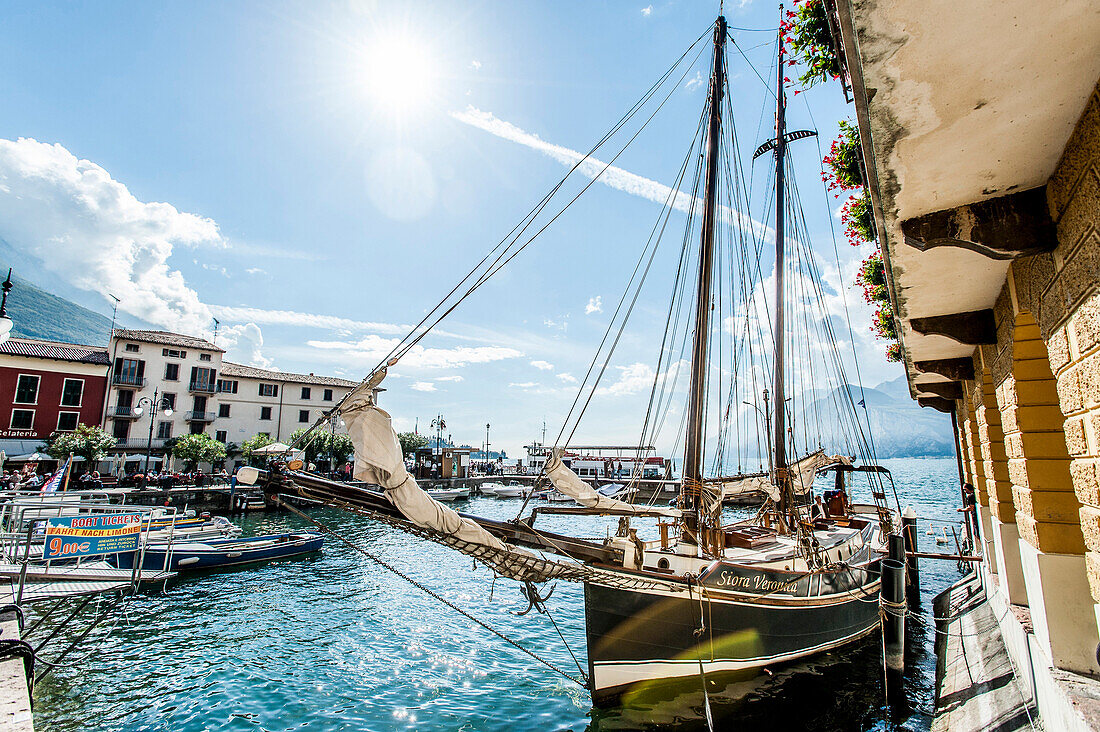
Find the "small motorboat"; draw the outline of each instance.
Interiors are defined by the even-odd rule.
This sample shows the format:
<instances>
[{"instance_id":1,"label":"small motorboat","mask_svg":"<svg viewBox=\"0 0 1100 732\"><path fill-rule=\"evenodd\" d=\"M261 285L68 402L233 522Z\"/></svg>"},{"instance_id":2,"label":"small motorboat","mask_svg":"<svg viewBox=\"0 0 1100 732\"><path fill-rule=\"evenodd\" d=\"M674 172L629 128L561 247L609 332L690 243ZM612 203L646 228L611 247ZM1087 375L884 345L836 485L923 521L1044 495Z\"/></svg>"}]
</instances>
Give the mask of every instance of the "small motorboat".
<instances>
[{"instance_id":1,"label":"small motorboat","mask_svg":"<svg viewBox=\"0 0 1100 732\"><path fill-rule=\"evenodd\" d=\"M159 569L167 567L169 571L181 571L227 567L290 557L321 550L324 536L316 532L296 532L245 538L229 538L204 541L177 541L169 543L151 543L146 545L142 565L144 569ZM115 555L115 561L120 568L132 568L137 552Z\"/></svg>"},{"instance_id":2,"label":"small motorboat","mask_svg":"<svg viewBox=\"0 0 1100 732\"><path fill-rule=\"evenodd\" d=\"M533 495L534 498L553 503L567 503L574 502L573 498L554 489L547 489L538 492Z\"/></svg>"},{"instance_id":3,"label":"small motorboat","mask_svg":"<svg viewBox=\"0 0 1100 732\"><path fill-rule=\"evenodd\" d=\"M512 498L523 497L531 494L534 490L533 486L525 486L515 481L513 481L506 485L498 484L485 484L481 487L486 494L491 493L498 498Z\"/></svg>"},{"instance_id":4,"label":"small motorboat","mask_svg":"<svg viewBox=\"0 0 1100 732\"><path fill-rule=\"evenodd\" d=\"M452 488L450 489L429 489L425 492L437 501L445 502L449 502L461 499L469 498L469 488Z\"/></svg>"}]
</instances>

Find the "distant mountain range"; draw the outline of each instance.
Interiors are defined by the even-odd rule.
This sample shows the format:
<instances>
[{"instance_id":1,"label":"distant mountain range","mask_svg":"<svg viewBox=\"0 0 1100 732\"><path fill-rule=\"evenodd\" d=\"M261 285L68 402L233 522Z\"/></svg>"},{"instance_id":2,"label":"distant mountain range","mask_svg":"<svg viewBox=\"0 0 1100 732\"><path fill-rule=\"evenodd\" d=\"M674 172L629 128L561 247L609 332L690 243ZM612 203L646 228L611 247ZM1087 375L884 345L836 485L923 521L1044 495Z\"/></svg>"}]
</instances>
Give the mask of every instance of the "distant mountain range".
<instances>
[{"instance_id":1,"label":"distant mountain range","mask_svg":"<svg viewBox=\"0 0 1100 732\"><path fill-rule=\"evenodd\" d=\"M111 330L111 319L63 298L50 294L24 279L12 275L13 288L7 300L6 310L13 323L12 336L82 344L107 346ZM6 266L0 265L4 270L0 275L0 281L6 273Z\"/></svg>"},{"instance_id":2,"label":"distant mountain range","mask_svg":"<svg viewBox=\"0 0 1100 732\"><path fill-rule=\"evenodd\" d=\"M880 458L954 455L954 447L949 416L932 409L919 407L910 397L905 377L901 376L872 388L849 385L852 400L857 402L857 410L863 409L858 403L862 399L866 405L866 414L876 454ZM827 450L830 435L847 435L851 430L843 426L836 414L838 401L842 405L848 401L841 388L831 392L822 393L802 411L799 421L811 433L820 434ZM796 429L801 433L803 428L796 424Z\"/></svg>"}]
</instances>

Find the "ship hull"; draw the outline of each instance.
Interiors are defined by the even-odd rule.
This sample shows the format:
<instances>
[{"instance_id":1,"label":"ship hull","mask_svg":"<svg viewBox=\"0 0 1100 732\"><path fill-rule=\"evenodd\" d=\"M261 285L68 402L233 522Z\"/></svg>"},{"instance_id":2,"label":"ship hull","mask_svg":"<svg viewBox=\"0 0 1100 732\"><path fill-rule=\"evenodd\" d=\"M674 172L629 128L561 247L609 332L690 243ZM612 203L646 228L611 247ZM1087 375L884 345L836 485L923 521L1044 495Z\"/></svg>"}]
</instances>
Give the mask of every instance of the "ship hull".
<instances>
[{"instance_id":1,"label":"ship hull","mask_svg":"<svg viewBox=\"0 0 1100 732\"><path fill-rule=\"evenodd\" d=\"M594 584L585 584L586 623L591 693L596 706L611 705L632 688L700 682L700 659L707 678L752 675L762 667L773 667L846 645L879 628L878 578L873 583L830 597L792 599L767 596L738 598L707 593L701 601L697 585L693 592L670 592L613 588ZM706 630L698 634L701 616Z\"/></svg>"}]
</instances>

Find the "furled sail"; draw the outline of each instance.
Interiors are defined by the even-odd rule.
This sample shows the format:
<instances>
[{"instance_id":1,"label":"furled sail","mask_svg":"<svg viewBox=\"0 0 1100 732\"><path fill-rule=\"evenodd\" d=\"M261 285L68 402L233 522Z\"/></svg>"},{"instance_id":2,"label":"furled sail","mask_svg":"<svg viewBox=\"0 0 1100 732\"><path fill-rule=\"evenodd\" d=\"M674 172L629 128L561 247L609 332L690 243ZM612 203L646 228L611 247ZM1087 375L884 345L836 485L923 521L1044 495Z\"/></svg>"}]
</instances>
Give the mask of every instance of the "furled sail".
<instances>
[{"instance_id":1,"label":"furled sail","mask_svg":"<svg viewBox=\"0 0 1100 732\"><path fill-rule=\"evenodd\" d=\"M792 487L797 494L803 495L809 492L813 484L816 474L822 467L836 463L851 464L851 460L845 456L827 456L822 450L818 450L790 465L788 469ZM779 491L766 472L727 479L723 479L720 483L723 499L755 492L765 493L775 501L779 501Z\"/></svg>"},{"instance_id":2,"label":"furled sail","mask_svg":"<svg viewBox=\"0 0 1100 732\"><path fill-rule=\"evenodd\" d=\"M562 462L561 457L564 451L557 447L546 464L545 472L557 490L575 500L584 507L598 511L605 510L618 512L641 513L648 515L661 515L671 517L678 517L682 514L678 509L646 506L639 506L600 494Z\"/></svg>"}]
</instances>

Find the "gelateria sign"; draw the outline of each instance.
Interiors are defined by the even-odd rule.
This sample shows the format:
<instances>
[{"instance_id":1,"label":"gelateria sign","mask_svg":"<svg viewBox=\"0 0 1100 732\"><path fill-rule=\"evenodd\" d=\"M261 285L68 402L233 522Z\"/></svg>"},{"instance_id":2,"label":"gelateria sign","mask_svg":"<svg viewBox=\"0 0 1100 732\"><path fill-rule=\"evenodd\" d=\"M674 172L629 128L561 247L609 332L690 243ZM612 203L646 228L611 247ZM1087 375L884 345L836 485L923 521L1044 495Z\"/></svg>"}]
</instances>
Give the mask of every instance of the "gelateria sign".
<instances>
[{"instance_id":1,"label":"gelateria sign","mask_svg":"<svg viewBox=\"0 0 1100 732\"><path fill-rule=\"evenodd\" d=\"M66 517L54 517L47 520L43 558L49 560L136 551L142 522L142 513L118 513L116 514L86 515Z\"/></svg>"}]
</instances>

